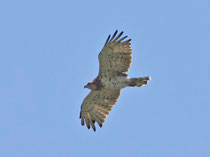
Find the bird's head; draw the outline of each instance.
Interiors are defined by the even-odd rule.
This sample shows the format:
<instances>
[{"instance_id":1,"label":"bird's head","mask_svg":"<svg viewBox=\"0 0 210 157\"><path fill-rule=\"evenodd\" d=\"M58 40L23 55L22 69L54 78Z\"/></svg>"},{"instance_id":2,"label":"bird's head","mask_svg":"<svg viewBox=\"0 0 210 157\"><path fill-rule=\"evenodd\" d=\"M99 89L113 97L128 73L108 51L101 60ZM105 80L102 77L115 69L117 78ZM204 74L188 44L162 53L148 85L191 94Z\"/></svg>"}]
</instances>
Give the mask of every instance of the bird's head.
<instances>
[{"instance_id":1,"label":"bird's head","mask_svg":"<svg viewBox=\"0 0 210 157\"><path fill-rule=\"evenodd\" d=\"M97 89L97 85L93 83L89 82L88 84L83 87L85 88L89 88L87 89L96 90Z\"/></svg>"}]
</instances>

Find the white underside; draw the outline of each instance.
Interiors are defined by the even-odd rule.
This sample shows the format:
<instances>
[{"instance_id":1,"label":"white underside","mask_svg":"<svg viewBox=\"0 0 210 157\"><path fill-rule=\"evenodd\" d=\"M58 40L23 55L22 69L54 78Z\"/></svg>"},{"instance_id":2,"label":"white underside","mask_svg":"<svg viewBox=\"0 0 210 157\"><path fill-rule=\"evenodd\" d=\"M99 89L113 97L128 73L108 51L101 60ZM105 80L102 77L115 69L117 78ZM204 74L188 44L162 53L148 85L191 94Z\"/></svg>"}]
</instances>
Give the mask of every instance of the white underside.
<instances>
[{"instance_id":1,"label":"white underside","mask_svg":"<svg viewBox=\"0 0 210 157\"><path fill-rule=\"evenodd\" d=\"M128 86L129 78L127 77L121 76L118 76L111 78L111 81L110 78L106 77L102 78L101 81L104 86L104 88L123 88L127 86Z\"/></svg>"}]
</instances>

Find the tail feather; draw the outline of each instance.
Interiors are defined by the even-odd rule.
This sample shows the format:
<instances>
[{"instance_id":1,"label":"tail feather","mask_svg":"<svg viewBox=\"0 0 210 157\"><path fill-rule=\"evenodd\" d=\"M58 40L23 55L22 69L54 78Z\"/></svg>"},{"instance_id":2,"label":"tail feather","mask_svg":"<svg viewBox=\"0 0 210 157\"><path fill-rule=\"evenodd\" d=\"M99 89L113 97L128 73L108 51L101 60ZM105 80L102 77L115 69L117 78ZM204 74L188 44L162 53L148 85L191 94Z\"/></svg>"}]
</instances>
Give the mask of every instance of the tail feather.
<instances>
[{"instance_id":1,"label":"tail feather","mask_svg":"<svg viewBox=\"0 0 210 157\"><path fill-rule=\"evenodd\" d=\"M149 77L141 77L139 78L130 78L130 80L128 84L129 86L133 86L134 87L135 86L140 87L147 84L148 82L151 78Z\"/></svg>"}]
</instances>

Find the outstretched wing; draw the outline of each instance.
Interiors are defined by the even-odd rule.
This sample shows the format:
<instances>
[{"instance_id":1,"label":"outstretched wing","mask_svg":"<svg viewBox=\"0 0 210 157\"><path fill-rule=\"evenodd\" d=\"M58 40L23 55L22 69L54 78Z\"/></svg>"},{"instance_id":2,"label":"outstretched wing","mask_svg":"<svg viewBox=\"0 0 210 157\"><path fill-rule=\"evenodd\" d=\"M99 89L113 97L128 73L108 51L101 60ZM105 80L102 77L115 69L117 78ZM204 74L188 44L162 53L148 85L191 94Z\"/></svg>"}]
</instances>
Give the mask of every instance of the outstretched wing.
<instances>
[{"instance_id":1,"label":"outstretched wing","mask_svg":"<svg viewBox=\"0 0 210 157\"><path fill-rule=\"evenodd\" d=\"M104 89L102 90L94 91L93 89L86 97L83 102L81 108L80 116L81 120L81 124L83 125L86 123L87 128L89 129L91 125L94 131L96 131L95 123L96 121L101 128L103 122L104 124L106 116L108 115L111 110L113 106L117 101L117 100L120 95L120 89Z\"/></svg>"},{"instance_id":2,"label":"outstretched wing","mask_svg":"<svg viewBox=\"0 0 210 157\"><path fill-rule=\"evenodd\" d=\"M131 42L130 44L131 39L124 41L123 40L128 37L127 36L121 37L123 33L122 31L118 36L116 30L112 37L110 35L109 35L103 48L98 57L99 59L99 75L105 75L110 74L117 75L120 73L127 72L129 69L131 62L131 46L130 48Z\"/></svg>"}]
</instances>

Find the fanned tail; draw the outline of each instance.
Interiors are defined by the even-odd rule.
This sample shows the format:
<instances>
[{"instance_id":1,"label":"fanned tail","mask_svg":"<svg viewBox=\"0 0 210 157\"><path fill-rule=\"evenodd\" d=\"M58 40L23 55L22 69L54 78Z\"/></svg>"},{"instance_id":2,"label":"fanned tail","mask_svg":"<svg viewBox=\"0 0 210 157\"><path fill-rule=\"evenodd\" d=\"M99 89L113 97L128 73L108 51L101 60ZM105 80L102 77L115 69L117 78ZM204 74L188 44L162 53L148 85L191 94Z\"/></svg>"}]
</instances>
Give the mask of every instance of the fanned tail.
<instances>
[{"instance_id":1,"label":"fanned tail","mask_svg":"<svg viewBox=\"0 0 210 157\"><path fill-rule=\"evenodd\" d=\"M129 86L136 87L134 86L139 87L140 87L147 84L150 79L151 81L151 77L142 77L138 78L130 78L128 84Z\"/></svg>"}]
</instances>

